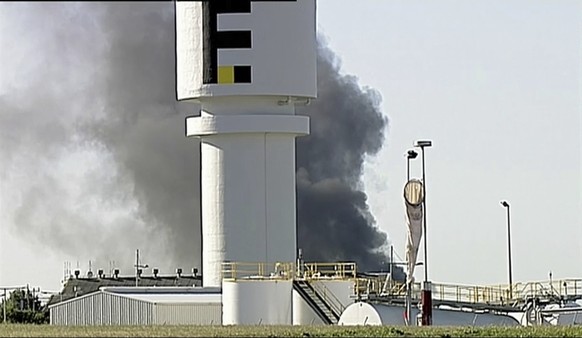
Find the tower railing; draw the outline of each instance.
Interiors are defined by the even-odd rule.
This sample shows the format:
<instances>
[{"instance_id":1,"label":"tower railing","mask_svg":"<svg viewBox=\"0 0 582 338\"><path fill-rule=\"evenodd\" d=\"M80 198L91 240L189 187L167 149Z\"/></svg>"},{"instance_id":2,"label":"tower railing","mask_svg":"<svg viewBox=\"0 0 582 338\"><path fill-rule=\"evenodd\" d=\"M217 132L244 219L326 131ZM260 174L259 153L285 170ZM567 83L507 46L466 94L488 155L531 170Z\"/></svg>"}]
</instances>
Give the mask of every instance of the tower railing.
<instances>
[{"instance_id":1,"label":"tower railing","mask_svg":"<svg viewBox=\"0 0 582 338\"><path fill-rule=\"evenodd\" d=\"M232 280L243 279L285 279L302 278L307 280L328 279L355 279L357 275L356 272L356 263L350 262L325 263L317 262L309 262L303 263L298 272L296 263L290 262L226 262L222 264L222 275L224 279Z\"/></svg>"}]
</instances>

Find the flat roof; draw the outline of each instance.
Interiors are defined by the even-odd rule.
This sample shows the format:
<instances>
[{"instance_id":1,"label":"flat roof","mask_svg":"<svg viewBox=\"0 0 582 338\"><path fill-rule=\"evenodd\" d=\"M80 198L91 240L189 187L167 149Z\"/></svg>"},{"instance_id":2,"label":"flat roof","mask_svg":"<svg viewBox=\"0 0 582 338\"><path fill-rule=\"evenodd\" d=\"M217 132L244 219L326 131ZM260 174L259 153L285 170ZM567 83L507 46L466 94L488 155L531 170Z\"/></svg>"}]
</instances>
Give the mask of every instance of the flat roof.
<instances>
[{"instance_id":1,"label":"flat roof","mask_svg":"<svg viewBox=\"0 0 582 338\"><path fill-rule=\"evenodd\" d=\"M139 294L123 294L124 297L140 300L148 302L161 304L186 303L222 303L222 295L214 293L206 294L201 293L195 294L186 294Z\"/></svg>"}]
</instances>

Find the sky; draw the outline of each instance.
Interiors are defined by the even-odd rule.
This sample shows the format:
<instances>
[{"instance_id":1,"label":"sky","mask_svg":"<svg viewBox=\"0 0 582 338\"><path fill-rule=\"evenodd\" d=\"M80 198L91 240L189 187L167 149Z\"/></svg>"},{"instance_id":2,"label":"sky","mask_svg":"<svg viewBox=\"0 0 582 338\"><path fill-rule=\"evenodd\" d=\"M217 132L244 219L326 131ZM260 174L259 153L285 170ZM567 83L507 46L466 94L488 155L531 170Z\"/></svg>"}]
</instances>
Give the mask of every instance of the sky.
<instances>
[{"instance_id":1,"label":"sky","mask_svg":"<svg viewBox=\"0 0 582 338\"><path fill-rule=\"evenodd\" d=\"M582 1L399 1L357 0L319 0L318 5L318 28L341 59L343 72L357 77L361 86L374 88L382 97L382 108L389 121L383 148L375 157L368 158L363 179L371 210L380 229L387 233L398 256L403 259L406 230L402 190L406 180L406 153L416 139L431 139L434 145L426 151L427 228L429 278L436 282L467 284L498 284L507 282L507 227L505 211L498 202L505 199L510 203L513 270L513 281L546 280L551 270L554 278L582 278L582 200L581 196L582 112ZM2 264L9 264L11 269L1 269L0 284L20 285L29 281L57 291L61 283L54 276L62 276L63 261L70 258L31 245L21 237L0 227ZM411 163L411 176L421 177L420 157ZM416 269L416 278L422 278L422 269ZM31 272L18 274L19 267Z\"/></svg>"},{"instance_id":2,"label":"sky","mask_svg":"<svg viewBox=\"0 0 582 338\"><path fill-rule=\"evenodd\" d=\"M318 25L331 47L341 56L343 72L357 76L361 85L374 88L381 93L383 110L390 121L384 146L377 156L368 159L364 179L370 205L379 227L388 234L399 256L404 257L406 230L402 190L406 180L406 160L404 155L417 139L432 139L434 147L426 149L426 191L428 274L433 281L467 284L507 284L508 274L506 210L499 203L506 199L510 204L513 281L548 280L550 271L553 279L582 277L582 205L581 201L582 105L582 1L357 1L318 1ZM412 177L421 177L420 156L410 164ZM418 267L415 276L422 279L423 271ZM423 261L422 247L418 258Z\"/></svg>"}]
</instances>

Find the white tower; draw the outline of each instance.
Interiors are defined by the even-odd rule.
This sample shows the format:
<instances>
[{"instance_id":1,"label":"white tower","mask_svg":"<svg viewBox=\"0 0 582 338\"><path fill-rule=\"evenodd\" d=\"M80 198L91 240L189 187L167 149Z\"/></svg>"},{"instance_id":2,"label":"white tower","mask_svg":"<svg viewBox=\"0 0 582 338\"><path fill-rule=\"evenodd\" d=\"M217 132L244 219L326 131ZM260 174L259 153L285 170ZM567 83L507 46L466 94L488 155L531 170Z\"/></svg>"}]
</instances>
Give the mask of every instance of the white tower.
<instances>
[{"instance_id":1,"label":"white tower","mask_svg":"<svg viewBox=\"0 0 582 338\"><path fill-rule=\"evenodd\" d=\"M295 115L294 104L316 97L316 49L315 0L275 1L227 0L213 0L198 2L176 2L177 99L201 103L201 116L186 118L186 136L201 138L202 273L204 286L222 286L221 268L224 261L259 262L295 261L296 250L295 137L309 134L309 117Z\"/></svg>"}]
</instances>

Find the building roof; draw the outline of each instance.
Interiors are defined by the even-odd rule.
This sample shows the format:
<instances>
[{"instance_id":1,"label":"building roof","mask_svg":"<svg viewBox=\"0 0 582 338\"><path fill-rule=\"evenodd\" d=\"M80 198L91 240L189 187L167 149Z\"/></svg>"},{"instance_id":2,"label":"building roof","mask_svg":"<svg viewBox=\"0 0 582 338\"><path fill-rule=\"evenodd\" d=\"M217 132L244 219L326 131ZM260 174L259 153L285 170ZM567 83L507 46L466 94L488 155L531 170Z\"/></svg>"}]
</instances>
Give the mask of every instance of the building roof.
<instances>
[{"instance_id":1,"label":"building roof","mask_svg":"<svg viewBox=\"0 0 582 338\"><path fill-rule=\"evenodd\" d=\"M153 303L160 304L169 303L173 304L178 303L221 303L222 297L221 293L196 294L192 293L175 293L173 294L119 294L126 297Z\"/></svg>"},{"instance_id":2,"label":"building roof","mask_svg":"<svg viewBox=\"0 0 582 338\"><path fill-rule=\"evenodd\" d=\"M120 276L116 278L112 277L92 278L71 278L67 280L60 293L51 297L47 304L49 306L77 297L96 292L102 287L135 287L135 276ZM173 287L177 286L184 287L201 287L201 276L183 275L179 277L175 275L164 276L158 275L157 277L149 276L143 276L139 278L139 286L148 287Z\"/></svg>"}]
</instances>

